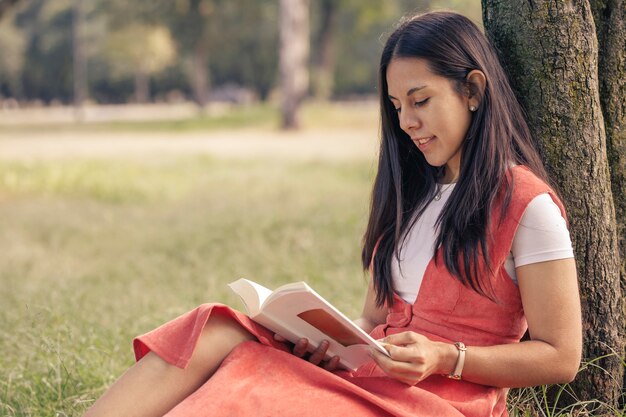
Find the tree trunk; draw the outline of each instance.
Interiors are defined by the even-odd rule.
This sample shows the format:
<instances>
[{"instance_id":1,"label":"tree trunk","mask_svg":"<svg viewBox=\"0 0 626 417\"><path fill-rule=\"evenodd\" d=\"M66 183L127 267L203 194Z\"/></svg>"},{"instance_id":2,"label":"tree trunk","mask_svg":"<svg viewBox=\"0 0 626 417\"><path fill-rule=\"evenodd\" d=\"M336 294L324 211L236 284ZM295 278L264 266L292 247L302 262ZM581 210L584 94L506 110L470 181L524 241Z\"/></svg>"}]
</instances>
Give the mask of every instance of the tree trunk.
<instances>
[{"instance_id":1,"label":"tree trunk","mask_svg":"<svg viewBox=\"0 0 626 417\"><path fill-rule=\"evenodd\" d=\"M600 99L604 117L607 140L607 152L611 177L612 192L615 206L621 263L621 286L622 294L626 296L626 2L622 0L596 0L591 2L599 45L599 65L598 70L600 85ZM626 301L623 306L626 315Z\"/></svg>"},{"instance_id":2,"label":"tree trunk","mask_svg":"<svg viewBox=\"0 0 626 417\"><path fill-rule=\"evenodd\" d=\"M580 399L600 399L615 407L620 396L624 366L614 352L624 352L624 317L619 279L619 261L615 214L612 197L606 151L605 132L600 100L597 67L598 49L591 9L587 0L555 1L542 0L521 1L482 0L484 22L488 35L500 52L514 88L527 112L529 123L546 166L563 196L568 210L571 236L575 251L582 300L584 344L584 360L592 360L604 370L590 367L578 375L572 387Z\"/></svg>"},{"instance_id":3,"label":"tree trunk","mask_svg":"<svg viewBox=\"0 0 626 417\"><path fill-rule=\"evenodd\" d=\"M149 77L145 71L138 69L135 74L134 84L135 86L135 102L140 103L146 103L149 101L150 91L149 81Z\"/></svg>"},{"instance_id":4,"label":"tree trunk","mask_svg":"<svg viewBox=\"0 0 626 417\"><path fill-rule=\"evenodd\" d=\"M335 54L335 34L337 19L337 4L336 0L325 0L321 2L321 21L320 36L318 46L318 54L314 71L314 89L313 93L316 99L323 100L329 100L332 96L334 84Z\"/></svg>"},{"instance_id":5,"label":"tree trunk","mask_svg":"<svg viewBox=\"0 0 626 417\"><path fill-rule=\"evenodd\" d=\"M308 88L309 79L308 64L310 44L309 39L309 0L281 0L280 5L280 71L282 102L282 125L285 130L299 127L299 108Z\"/></svg>"},{"instance_id":6,"label":"tree trunk","mask_svg":"<svg viewBox=\"0 0 626 417\"><path fill-rule=\"evenodd\" d=\"M207 49L202 38L201 38L194 49L191 67L191 83L193 92L194 100L200 108L204 108L207 102L209 81L208 77L207 58Z\"/></svg>"},{"instance_id":7,"label":"tree trunk","mask_svg":"<svg viewBox=\"0 0 626 417\"><path fill-rule=\"evenodd\" d=\"M78 121L84 120L84 102L87 97L88 86L87 85L87 64L83 45L82 30L82 26L84 18L84 9L83 0L74 0L73 10L72 27L73 59L73 79L75 116Z\"/></svg>"},{"instance_id":8,"label":"tree trunk","mask_svg":"<svg viewBox=\"0 0 626 417\"><path fill-rule=\"evenodd\" d=\"M209 17L212 12L212 6L208 3L204 1L195 1L192 8L194 14L196 14L194 20L198 26L197 29L197 36L194 40L193 52L191 70L191 83L194 99L200 110L204 109L208 101L209 83L209 70L208 66L209 44L211 23L209 21Z\"/></svg>"}]
</instances>

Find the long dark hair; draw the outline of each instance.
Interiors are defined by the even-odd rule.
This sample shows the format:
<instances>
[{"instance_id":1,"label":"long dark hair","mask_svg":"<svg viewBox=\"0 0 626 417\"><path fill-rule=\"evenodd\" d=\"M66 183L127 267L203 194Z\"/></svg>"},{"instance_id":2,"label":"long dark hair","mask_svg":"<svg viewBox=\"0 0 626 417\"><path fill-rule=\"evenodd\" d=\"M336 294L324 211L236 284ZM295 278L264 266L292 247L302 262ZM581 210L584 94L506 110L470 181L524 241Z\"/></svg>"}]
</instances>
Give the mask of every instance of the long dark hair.
<instances>
[{"instance_id":1,"label":"long dark hair","mask_svg":"<svg viewBox=\"0 0 626 417\"><path fill-rule=\"evenodd\" d=\"M406 133L400 127L397 113L389 99L386 77L387 68L392 59L402 57L423 58L431 71L452 81L461 95L469 72L476 69L483 72L487 81L485 90L477 110L474 114L462 145L461 163L458 182L437 220L439 228L435 248L442 247L445 267L465 285L490 298L490 280L479 277L479 267L481 259L490 277L487 230L496 198L503 198L505 210L511 197L512 183L506 174L512 163L525 165L540 178L548 182L547 174L535 149L522 109L513 92L495 51L478 27L465 17L456 13L439 11L423 14L404 20L389 37L383 49L379 70L379 86L381 117L381 142L377 174L373 188L370 214L362 252L363 269L372 267L377 306L393 304L393 288L391 276L391 260L398 252L407 230L435 195L437 178L441 175L441 168L430 166Z\"/></svg>"}]
</instances>

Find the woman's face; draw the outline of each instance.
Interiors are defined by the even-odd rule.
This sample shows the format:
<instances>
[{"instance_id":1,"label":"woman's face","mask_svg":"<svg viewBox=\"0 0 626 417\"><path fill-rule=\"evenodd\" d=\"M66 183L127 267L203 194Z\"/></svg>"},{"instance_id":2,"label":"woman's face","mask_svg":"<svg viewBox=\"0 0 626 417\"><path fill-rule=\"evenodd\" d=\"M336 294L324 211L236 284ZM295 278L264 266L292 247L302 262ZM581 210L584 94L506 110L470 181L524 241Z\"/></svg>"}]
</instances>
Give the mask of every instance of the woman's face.
<instances>
[{"instance_id":1,"label":"woman's face","mask_svg":"<svg viewBox=\"0 0 626 417\"><path fill-rule=\"evenodd\" d=\"M400 127L411 139L430 165L438 167L445 166L443 182L447 183L456 181L460 170L461 148L471 121L468 97L460 94L449 79L434 74L428 67L426 60L417 58L394 58L388 66L386 76L389 98L397 111Z\"/></svg>"}]
</instances>

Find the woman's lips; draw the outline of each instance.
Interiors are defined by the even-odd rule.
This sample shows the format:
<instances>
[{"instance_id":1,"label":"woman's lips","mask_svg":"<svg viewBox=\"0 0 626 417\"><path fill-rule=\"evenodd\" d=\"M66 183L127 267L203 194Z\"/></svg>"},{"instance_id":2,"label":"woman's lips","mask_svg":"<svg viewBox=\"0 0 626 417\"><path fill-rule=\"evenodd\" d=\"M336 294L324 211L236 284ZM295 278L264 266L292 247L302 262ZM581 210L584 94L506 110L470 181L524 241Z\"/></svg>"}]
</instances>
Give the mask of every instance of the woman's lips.
<instances>
[{"instance_id":1,"label":"woman's lips","mask_svg":"<svg viewBox=\"0 0 626 417\"><path fill-rule=\"evenodd\" d=\"M424 151L429 145L436 137L437 136L430 136L432 137L421 138L417 138L413 139L414 142L420 151Z\"/></svg>"}]
</instances>

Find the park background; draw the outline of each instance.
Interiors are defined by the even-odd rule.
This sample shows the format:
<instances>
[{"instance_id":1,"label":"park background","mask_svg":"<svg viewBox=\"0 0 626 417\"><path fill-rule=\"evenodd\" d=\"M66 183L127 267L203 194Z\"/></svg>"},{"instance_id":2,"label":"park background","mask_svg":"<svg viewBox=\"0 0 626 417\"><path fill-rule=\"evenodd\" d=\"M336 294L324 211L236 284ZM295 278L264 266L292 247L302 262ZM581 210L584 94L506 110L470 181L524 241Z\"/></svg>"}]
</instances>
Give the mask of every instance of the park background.
<instances>
[{"instance_id":1,"label":"park background","mask_svg":"<svg viewBox=\"0 0 626 417\"><path fill-rule=\"evenodd\" d=\"M361 239L367 219L371 184L375 174L379 123L376 96L377 61L385 38L402 15L444 7L463 13L482 27L481 1L333 0L310 1L308 12L306 68L308 81L289 109L299 109L294 122L289 124L284 107L285 77L280 74L280 2L276 0L158 0L147 2L116 0L0 0L0 281L0 416L78 416L133 362L131 339L203 302L216 301L242 306L225 284L244 276L270 286L304 279L349 316L359 315L367 278L360 266ZM544 390L517 390L509 400L512 415L567 415L572 409L551 409ZM581 415L592 415L599 405L593 401L576 406Z\"/></svg>"}]
</instances>

